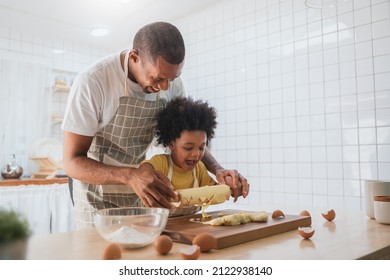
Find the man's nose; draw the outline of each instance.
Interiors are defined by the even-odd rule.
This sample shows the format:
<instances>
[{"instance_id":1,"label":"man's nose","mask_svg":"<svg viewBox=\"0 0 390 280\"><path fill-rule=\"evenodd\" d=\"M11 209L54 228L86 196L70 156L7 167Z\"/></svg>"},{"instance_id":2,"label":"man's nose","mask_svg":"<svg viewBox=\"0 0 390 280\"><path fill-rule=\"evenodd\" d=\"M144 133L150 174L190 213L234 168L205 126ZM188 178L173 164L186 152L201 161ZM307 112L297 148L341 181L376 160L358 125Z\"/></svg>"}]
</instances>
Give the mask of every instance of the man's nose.
<instances>
[{"instance_id":1,"label":"man's nose","mask_svg":"<svg viewBox=\"0 0 390 280\"><path fill-rule=\"evenodd\" d=\"M168 90L169 86L169 82L168 80L164 80L158 83L160 84L158 85L159 89L164 91Z\"/></svg>"}]
</instances>

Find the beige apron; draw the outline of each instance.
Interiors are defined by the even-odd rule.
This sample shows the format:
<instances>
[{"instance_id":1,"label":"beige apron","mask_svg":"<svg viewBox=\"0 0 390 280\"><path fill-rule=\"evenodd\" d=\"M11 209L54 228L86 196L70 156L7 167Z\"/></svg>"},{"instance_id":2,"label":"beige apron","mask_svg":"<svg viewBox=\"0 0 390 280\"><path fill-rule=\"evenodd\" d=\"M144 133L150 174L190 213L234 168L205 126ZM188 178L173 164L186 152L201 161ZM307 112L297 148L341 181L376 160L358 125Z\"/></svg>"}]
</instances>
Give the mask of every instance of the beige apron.
<instances>
[{"instance_id":1,"label":"beige apron","mask_svg":"<svg viewBox=\"0 0 390 280\"><path fill-rule=\"evenodd\" d=\"M196 206L183 206L181 207L175 208L170 210L170 215L171 217L185 215L190 215L195 213L200 210L200 207ZM167 176L170 181L172 181L173 173L173 164L174 164L170 155L168 157L169 161L168 172ZM196 172L196 168L194 168L193 171L194 182L193 183L193 188L195 188L199 187L199 184Z\"/></svg>"},{"instance_id":2,"label":"beige apron","mask_svg":"<svg viewBox=\"0 0 390 280\"><path fill-rule=\"evenodd\" d=\"M88 152L88 157L109 165L118 166L132 166L137 167L144 158L147 150L153 139L157 116L164 106L164 101L159 98L159 94L156 95L156 101L152 101L140 99L128 96L127 89L128 63L129 51L125 57L124 67L125 71L124 96L120 97L120 103L114 116L107 126L106 126L94 136L91 146ZM129 186L123 185L94 185L75 180L74 179L73 188L76 229L79 229L93 226L93 212L99 209L118 207L125 207L142 206L142 202Z\"/></svg>"}]
</instances>

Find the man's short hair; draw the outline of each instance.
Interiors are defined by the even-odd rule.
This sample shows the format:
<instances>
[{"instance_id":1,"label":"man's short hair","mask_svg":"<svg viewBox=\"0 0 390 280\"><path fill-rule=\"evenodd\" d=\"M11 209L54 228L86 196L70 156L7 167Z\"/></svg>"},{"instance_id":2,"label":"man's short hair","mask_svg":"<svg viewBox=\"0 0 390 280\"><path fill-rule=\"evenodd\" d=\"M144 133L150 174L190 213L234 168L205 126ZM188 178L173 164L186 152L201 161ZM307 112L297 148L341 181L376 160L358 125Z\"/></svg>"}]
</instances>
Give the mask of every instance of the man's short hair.
<instances>
[{"instance_id":1,"label":"man's short hair","mask_svg":"<svg viewBox=\"0 0 390 280\"><path fill-rule=\"evenodd\" d=\"M180 64L184 61L185 51L184 41L180 32L174 25L166 22L155 22L142 27L136 34L133 43L133 49L139 54L141 58L148 58L153 65L159 55L170 64Z\"/></svg>"}]
</instances>

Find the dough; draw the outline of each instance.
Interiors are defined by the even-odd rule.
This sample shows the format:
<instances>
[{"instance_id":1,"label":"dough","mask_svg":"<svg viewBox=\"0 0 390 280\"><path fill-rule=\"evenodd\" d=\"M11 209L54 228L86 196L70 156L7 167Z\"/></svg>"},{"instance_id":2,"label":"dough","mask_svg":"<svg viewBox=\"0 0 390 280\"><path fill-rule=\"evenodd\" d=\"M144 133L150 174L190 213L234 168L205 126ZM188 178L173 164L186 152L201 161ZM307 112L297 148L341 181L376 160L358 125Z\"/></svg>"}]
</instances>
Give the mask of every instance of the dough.
<instances>
[{"instance_id":1,"label":"dough","mask_svg":"<svg viewBox=\"0 0 390 280\"><path fill-rule=\"evenodd\" d=\"M262 212L241 212L234 214L227 215L204 222L204 224L208 224L214 226L231 225L231 226L248 223L251 222L266 222L268 219L268 214L264 211Z\"/></svg>"}]
</instances>

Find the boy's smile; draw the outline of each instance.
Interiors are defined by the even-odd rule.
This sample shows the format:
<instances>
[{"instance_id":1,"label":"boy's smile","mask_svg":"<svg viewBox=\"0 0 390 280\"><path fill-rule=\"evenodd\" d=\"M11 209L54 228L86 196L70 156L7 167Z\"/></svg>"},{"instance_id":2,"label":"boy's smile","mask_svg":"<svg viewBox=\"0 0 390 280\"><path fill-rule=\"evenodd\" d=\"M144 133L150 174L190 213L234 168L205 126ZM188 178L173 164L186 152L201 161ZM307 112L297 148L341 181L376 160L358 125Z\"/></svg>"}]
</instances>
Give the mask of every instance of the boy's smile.
<instances>
[{"instance_id":1,"label":"boy's smile","mask_svg":"<svg viewBox=\"0 0 390 280\"><path fill-rule=\"evenodd\" d=\"M197 130L193 131L184 130L181 134L181 137L177 139L169 145L171 152L171 156L173 161L175 165L187 171L191 171L202 158L204 155L206 146L207 138L206 132Z\"/></svg>"}]
</instances>

